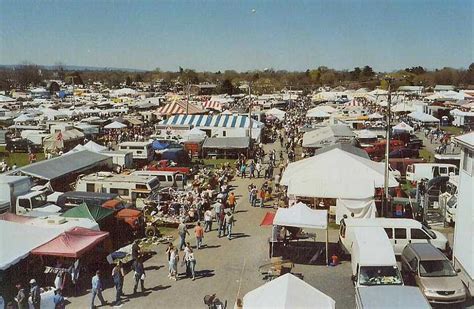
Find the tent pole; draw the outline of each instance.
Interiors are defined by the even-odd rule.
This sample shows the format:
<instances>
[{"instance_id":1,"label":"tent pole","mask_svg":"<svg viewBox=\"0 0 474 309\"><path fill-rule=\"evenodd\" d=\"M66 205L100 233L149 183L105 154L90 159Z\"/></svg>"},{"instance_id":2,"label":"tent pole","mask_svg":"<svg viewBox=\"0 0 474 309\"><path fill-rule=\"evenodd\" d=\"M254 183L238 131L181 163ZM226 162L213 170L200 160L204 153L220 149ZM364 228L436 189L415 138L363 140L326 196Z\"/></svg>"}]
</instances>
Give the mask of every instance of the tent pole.
<instances>
[{"instance_id":1,"label":"tent pole","mask_svg":"<svg viewBox=\"0 0 474 309\"><path fill-rule=\"evenodd\" d=\"M327 214L327 218L326 235L326 262L327 266L329 264L328 255L328 234L329 218L329 211Z\"/></svg>"}]
</instances>

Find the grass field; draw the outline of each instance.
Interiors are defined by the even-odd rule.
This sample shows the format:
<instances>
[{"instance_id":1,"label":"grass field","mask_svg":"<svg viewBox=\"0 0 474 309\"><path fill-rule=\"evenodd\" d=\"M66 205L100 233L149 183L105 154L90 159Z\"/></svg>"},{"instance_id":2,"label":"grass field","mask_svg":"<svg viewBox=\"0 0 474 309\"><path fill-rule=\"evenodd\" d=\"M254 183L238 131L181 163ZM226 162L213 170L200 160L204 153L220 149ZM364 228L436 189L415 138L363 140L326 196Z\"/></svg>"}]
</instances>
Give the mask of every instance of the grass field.
<instances>
[{"instance_id":1,"label":"grass field","mask_svg":"<svg viewBox=\"0 0 474 309\"><path fill-rule=\"evenodd\" d=\"M441 129L456 136L461 134L462 133L463 129L457 127L451 126L441 126Z\"/></svg>"},{"instance_id":2,"label":"grass field","mask_svg":"<svg viewBox=\"0 0 474 309\"><path fill-rule=\"evenodd\" d=\"M230 163L232 165L234 164L236 160L234 159L203 159L205 165L213 165L217 167L219 167L226 163Z\"/></svg>"},{"instance_id":3,"label":"grass field","mask_svg":"<svg viewBox=\"0 0 474 309\"><path fill-rule=\"evenodd\" d=\"M420 149L419 152L420 157L424 159L428 162L433 162L434 158L434 155L429 151L425 149Z\"/></svg>"},{"instance_id":4,"label":"grass field","mask_svg":"<svg viewBox=\"0 0 474 309\"><path fill-rule=\"evenodd\" d=\"M6 163L11 167L14 163L15 164L19 167L24 166L29 164L28 155L28 153L23 153L17 152L13 153L7 152L4 146L0 147L0 160L5 160ZM40 161L45 159L45 157L44 153L36 153L37 161Z\"/></svg>"}]
</instances>

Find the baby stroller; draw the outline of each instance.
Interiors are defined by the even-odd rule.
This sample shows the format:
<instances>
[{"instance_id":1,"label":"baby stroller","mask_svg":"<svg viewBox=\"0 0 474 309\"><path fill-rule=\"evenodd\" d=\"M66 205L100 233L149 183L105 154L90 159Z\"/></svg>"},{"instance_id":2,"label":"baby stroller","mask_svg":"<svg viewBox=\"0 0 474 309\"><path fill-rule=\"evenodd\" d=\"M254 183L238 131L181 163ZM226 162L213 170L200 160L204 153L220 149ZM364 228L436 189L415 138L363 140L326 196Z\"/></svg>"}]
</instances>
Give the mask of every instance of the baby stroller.
<instances>
[{"instance_id":1,"label":"baby stroller","mask_svg":"<svg viewBox=\"0 0 474 309\"><path fill-rule=\"evenodd\" d=\"M206 295L203 300L205 305L209 306L208 307L208 309L226 309L227 305L227 301L223 302L219 300L216 296L216 294L212 294L214 295Z\"/></svg>"}]
</instances>

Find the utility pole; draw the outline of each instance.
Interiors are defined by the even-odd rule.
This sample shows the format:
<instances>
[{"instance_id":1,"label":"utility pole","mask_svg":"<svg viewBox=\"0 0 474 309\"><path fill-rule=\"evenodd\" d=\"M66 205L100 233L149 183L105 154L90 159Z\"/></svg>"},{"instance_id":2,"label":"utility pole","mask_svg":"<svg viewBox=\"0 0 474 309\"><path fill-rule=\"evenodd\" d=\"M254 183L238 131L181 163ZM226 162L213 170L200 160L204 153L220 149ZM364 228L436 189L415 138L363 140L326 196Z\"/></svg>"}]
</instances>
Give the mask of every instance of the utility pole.
<instances>
[{"instance_id":1,"label":"utility pole","mask_svg":"<svg viewBox=\"0 0 474 309\"><path fill-rule=\"evenodd\" d=\"M190 86L189 81L186 88L186 115L190 114L189 113L189 102L190 90Z\"/></svg>"},{"instance_id":2,"label":"utility pole","mask_svg":"<svg viewBox=\"0 0 474 309\"><path fill-rule=\"evenodd\" d=\"M252 141L252 106L251 89L251 85L250 81L248 85L249 103L249 110L248 114L249 120L249 132L250 144Z\"/></svg>"},{"instance_id":3,"label":"utility pole","mask_svg":"<svg viewBox=\"0 0 474 309\"><path fill-rule=\"evenodd\" d=\"M391 119L391 79L387 77L388 87L387 113L386 123L387 122L386 138L385 161L384 185L384 197L382 205L382 216L385 218L388 210L389 198L389 163L390 141Z\"/></svg>"}]
</instances>

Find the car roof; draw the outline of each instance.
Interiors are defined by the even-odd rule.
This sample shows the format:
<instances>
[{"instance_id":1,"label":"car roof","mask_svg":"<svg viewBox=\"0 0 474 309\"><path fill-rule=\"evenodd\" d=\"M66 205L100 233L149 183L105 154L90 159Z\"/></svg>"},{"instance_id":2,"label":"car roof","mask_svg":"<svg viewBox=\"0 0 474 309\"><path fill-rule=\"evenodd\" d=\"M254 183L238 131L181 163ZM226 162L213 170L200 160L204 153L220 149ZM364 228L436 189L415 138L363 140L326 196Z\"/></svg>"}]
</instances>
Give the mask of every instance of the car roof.
<instances>
[{"instance_id":1,"label":"car roof","mask_svg":"<svg viewBox=\"0 0 474 309\"><path fill-rule=\"evenodd\" d=\"M421 260L445 260L447 259L445 255L430 243L413 243L408 245L419 258Z\"/></svg>"}]
</instances>

